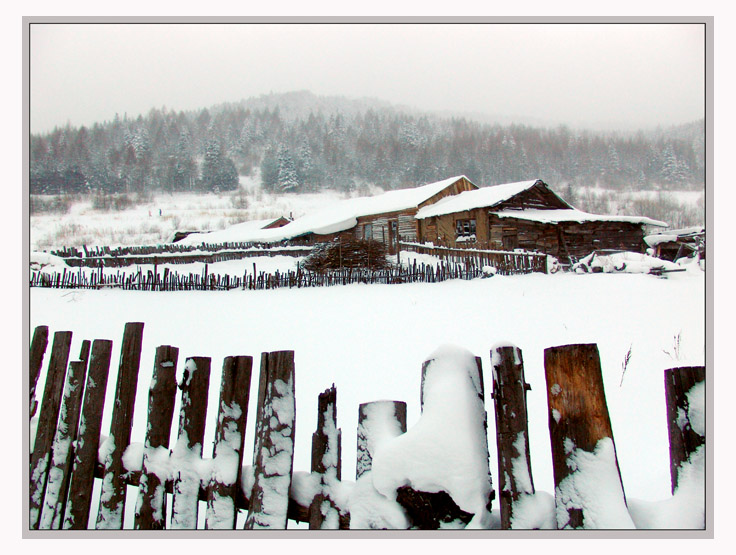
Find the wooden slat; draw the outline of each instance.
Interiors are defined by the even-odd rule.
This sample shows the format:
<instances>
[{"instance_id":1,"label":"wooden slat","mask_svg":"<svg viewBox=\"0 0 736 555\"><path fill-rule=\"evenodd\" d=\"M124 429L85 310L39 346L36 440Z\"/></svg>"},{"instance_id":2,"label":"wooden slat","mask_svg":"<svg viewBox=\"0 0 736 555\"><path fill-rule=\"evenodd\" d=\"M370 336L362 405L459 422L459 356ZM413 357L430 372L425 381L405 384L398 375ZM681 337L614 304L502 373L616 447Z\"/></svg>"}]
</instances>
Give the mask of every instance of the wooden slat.
<instances>
[{"instance_id":1,"label":"wooden slat","mask_svg":"<svg viewBox=\"0 0 736 555\"><path fill-rule=\"evenodd\" d=\"M271 528L285 529L287 525L289 498L293 467L295 415L294 374L294 351L280 351L262 354L261 374L259 387L258 436L256 440L257 449L254 465L255 480L250 497L250 507L245 529Z\"/></svg>"},{"instance_id":2,"label":"wooden slat","mask_svg":"<svg viewBox=\"0 0 736 555\"><path fill-rule=\"evenodd\" d=\"M534 494L529 444L526 395L530 387L525 380L522 354L519 348L512 346L500 346L490 353L493 366L493 395L495 408L500 499L501 529L512 529L514 506L524 494Z\"/></svg>"},{"instance_id":3,"label":"wooden slat","mask_svg":"<svg viewBox=\"0 0 736 555\"><path fill-rule=\"evenodd\" d=\"M88 525L94 478L94 470L96 466L103 410L111 356L112 342L108 340L95 340L92 345L83 404L78 432L70 483L68 500L63 525L64 529L86 529Z\"/></svg>"},{"instance_id":4,"label":"wooden slat","mask_svg":"<svg viewBox=\"0 0 736 555\"><path fill-rule=\"evenodd\" d=\"M35 393L39 376L43 363L43 359L48 343L48 326L36 326L30 348L29 365L30 394L29 392L30 407L29 416L34 417L37 407L37 402L35 398Z\"/></svg>"},{"instance_id":5,"label":"wooden slat","mask_svg":"<svg viewBox=\"0 0 736 555\"><path fill-rule=\"evenodd\" d=\"M555 494L557 525L559 529L580 528L633 527L633 523L628 515L625 496L615 451L615 444L605 396L598 347L594 344L560 346L544 349L544 359L555 487ZM597 480L589 473L579 478L582 464L578 461L587 460L594 456L597 462L596 474L600 474L602 467L618 476L618 480ZM605 496L609 505L604 515L597 512L585 500Z\"/></svg>"},{"instance_id":6,"label":"wooden slat","mask_svg":"<svg viewBox=\"0 0 736 555\"><path fill-rule=\"evenodd\" d=\"M136 391L140 361L143 329L144 323L127 323L124 330L110 434L108 441L112 442L104 463L105 471L96 525L96 529L122 529L126 494L126 485L122 475L126 472L122 459L125 449L129 446L133 419Z\"/></svg>"},{"instance_id":7,"label":"wooden slat","mask_svg":"<svg viewBox=\"0 0 736 555\"><path fill-rule=\"evenodd\" d=\"M135 529L164 529L166 524L166 475L161 475L162 459L168 459L169 453L168 448L177 390L176 377L176 367L178 359L178 348L169 346L159 346L156 351L152 379L149 389L148 414L148 422L145 440L142 467L134 525Z\"/></svg>"},{"instance_id":8,"label":"wooden slat","mask_svg":"<svg viewBox=\"0 0 736 555\"><path fill-rule=\"evenodd\" d=\"M192 357L187 359L179 386L182 392L178 434L177 442L172 453L173 464L175 469L173 479L173 493L171 529L196 529L197 525L200 479L196 466L197 460L201 459L206 420L211 361L210 357Z\"/></svg>"},{"instance_id":9,"label":"wooden slat","mask_svg":"<svg viewBox=\"0 0 736 555\"><path fill-rule=\"evenodd\" d=\"M30 470L30 479L29 528L37 530L46 488L53 440L55 435L62 397L64 382L73 332L61 331L54 334L51 355L48 367L43 397L38 420L33 451L31 455Z\"/></svg>"},{"instance_id":10,"label":"wooden slat","mask_svg":"<svg viewBox=\"0 0 736 555\"><path fill-rule=\"evenodd\" d=\"M665 389L670 455L671 490L673 495L678 486L680 468L700 446L705 444L705 437L692 428L688 409L689 407L688 394L693 387L705 380L705 367L682 367L665 370Z\"/></svg>"},{"instance_id":11,"label":"wooden slat","mask_svg":"<svg viewBox=\"0 0 736 555\"><path fill-rule=\"evenodd\" d=\"M320 476L320 489L310 505L310 529L340 529L340 517L339 510L332 496L333 488L337 487L341 476L340 431L337 427L337 412L336 389L334 385L318 396L318 423L316 432L312 436L312 449L311 472Z\"/></svg>"},{"instance_id":12,"label":"wooden slat","mask_svg":"<svg viewBox=\"0 0 736 555\"><path fill-rule=\"evenodd\" d=\"M235 529L237 516L237 497L240 492L241 476L244 452L244 444L252 371L252 356L235 356L224 359L221 387L219 411L213 451L213 461L217 470L209 485L205 529Z\"/></svg>"},{"instance_id":13,"label":"wooden slat","mask_svg":"<svg viewBox=\"0 0 736 555\"><path fill-rule=\"evenodd\" d=\"M76 441L83 394L83 387L87 370L87 360L70 362L63 396L58 427L55 435L47 489L39 527L41 529L61 529L64 514L74 452L74 442Z\"/></svg>"}]
</instances>

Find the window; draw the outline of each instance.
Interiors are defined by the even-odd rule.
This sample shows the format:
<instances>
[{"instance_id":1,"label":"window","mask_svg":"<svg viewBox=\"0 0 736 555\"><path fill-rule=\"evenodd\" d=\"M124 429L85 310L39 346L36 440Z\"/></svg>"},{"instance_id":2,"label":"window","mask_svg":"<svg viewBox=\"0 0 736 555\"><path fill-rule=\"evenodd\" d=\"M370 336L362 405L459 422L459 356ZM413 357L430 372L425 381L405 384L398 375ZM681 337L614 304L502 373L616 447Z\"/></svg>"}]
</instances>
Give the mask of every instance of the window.
<instances>
[{"instance_id":1,"label":"window","mask_svg":"<svg viewBox=\"0 0 736 555\"><path fill-rule=\"evenodd\" d=\"M372 224L365 224L363 229L364 233L364 239L369 240L369 239L373 239L373 235Z\"/></svg>"},{"instance_id":2,"label":"window","mask_svg":"<svg viewBox=\"0 0 736 555\"><path fill-rule=\"evenodd\" d=\"M456 220L456 241L474 241L476 237L476 219L463 219L461 220Z\"/></svg>"}]
</instances>

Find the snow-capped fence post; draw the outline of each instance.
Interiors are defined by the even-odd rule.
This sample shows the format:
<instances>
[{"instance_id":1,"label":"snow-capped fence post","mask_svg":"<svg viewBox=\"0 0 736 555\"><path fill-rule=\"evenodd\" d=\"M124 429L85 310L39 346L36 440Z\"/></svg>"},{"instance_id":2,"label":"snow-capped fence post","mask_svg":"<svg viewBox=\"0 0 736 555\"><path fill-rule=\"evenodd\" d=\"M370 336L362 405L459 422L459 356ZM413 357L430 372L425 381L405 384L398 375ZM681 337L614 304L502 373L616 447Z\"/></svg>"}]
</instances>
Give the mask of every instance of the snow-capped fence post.
<instances>
[{"instance_id":1,"label":"snow-capped fence post","mask_svg":"<svg viewBox=\"0 0 736 555\"><path fill-rule=\"evenodd\" d=\"M33 417L37 408L37 402L35 398L35 392L44 357L48 343L48 326L36 326L30 348L29 363L29 373L30 389L29 398L30 402L29 411L29 417Z\"/></svg>"},{"instance_id":2,"label":"snow-capped fence post","mask_svg":"<svg viewBox=\"0 0 736 555\"><path fill-rule=\"evenodd\" d=\"M694 394L694 387L704 387L705 369L702 365L698 367L682 367L665 370L665 390L670 452L671 489L673 494L677 488L680 468L705 441L704 421L701 412L703 407L695 407L697 401L689 397Z\"/></svg>"},{"instance_id":3,"label":"snow-capped fence post","mask_svg":"<svg viewBox=\"0 0 736 555\"><path fill-rule=\"evenodd\" d=\"M250 506L245 529L256 529L265 528L286 529L290 487L293 469L295 417L294 351L279 351L268 353L263 353L261 361L254 459L254 482L250 497Z\"/></svg>"},{"instance_id":4,"label":"snow-capped fence post","mask_svg":"<svg viewBox=\"0 0 736 555\"><path fill-rule=\"evenodd\" d=\"M65 509L71 470L73 459L74 445L77 435L84 383L87 370L87 359L70 362L65 384L58 425L54 439L48 482L39 528L44 529L60 529ZM89 340L83 343L82 355L88 352Z\"/></svg>"},{"instance_id":5,"label":"snow-capped fence post","mask_svg":"<svg viewBox=\"0 0 736 555\"><path fill-rule=\"evenodd\" d=\"M38 529L39 521L46 488L53 441L56 431L72 337L72 331L59 331L54 334L51 355L49 362L41 407L39 414L33 450L30 461L30 476L29 529Z\"/></svg>"},{"instance_id":6,"label":"snow-capped fence post","mask_svg":"<svg viewBox=\"0 0 736 555\"><path fill-rule=\"evenodd\" d=\"M211 362L210 357L191 357L186 360L178 385L182 392L177 442L172 453L172 461L174 466L171 529L196 529L197 525L199 495L201 482L197 466L201 459L206 420Z\"/></svg>"},{"instance_id":7,"label":"snow-capped fence post","mask_svg":"<svg viewBox=\"0 0 736 555\"><path fill-rule=\"evenodd\" d=\"M161 468L169 458L169 439L173 417L176 393L176 370L179 348L163 345L156 348L153 372L148 397L148 416L138 496L136 507L134 525L135 529L154 530L165 529L166 509L166 496L165 487L168 476Z\"/></svg>"},{"instance_id":8,"label":"snow-capped fence post","mask_svg":"<svg viewBox=\"0 0 736 555\"><path fill-rule=\"evenodd\" d=\"M501 529L512 529L514 506L524 494L535 494L533 482L529 446L528 419L526 396L531 387L525 380L522 353L520 349L512 345L496 346L491 352L491 359L493 370L493 396L495 408L500 498Z\"/></svg>"},{"instance_id":9,"label":"snow-capped fence post","mask_svg":"<svg viewBox=\"0 0 736 555\"><path fill-rule=\"evenodd\" d=\"M596 344L574 344L544 349L544 360L555 488L556 519L558 529L577 528L635 528L629 515L617 460L614 439L604 391L599 352ZM605 507L600 506L599 499L606 499Z\"/></svg>"},{"instance_id":10,"label":"snow-capped fence post","mask_svg":"<svg viewBox=\"0 0 736 555\"><path fill-rule=\"evenodd\" d=\"M95 466L97 461L102 418L112 350L112 340L95 340L92 344L91 353L88 364L87 380L77 438L68 497L63 526L64 529L87 529L90 512L93 488Z\"/></svg>"},{"instance_id":11,"label":"snow-capped fence post","mask_svg":"<svg viewBox=\"0 0 736 555\"><path fill-rule=\"evenodd\" d=\"M244 451L244 443L252 370L252 356L231 356L224 359L221 386L219 411L213 451L213 462L215 469L208 488L207 507L205 529L235 529L237 515L236 500L238 495L242 496L241 485L241 474Z\"/></svg>"},{"instance_id":12,"label":"snow-capped fence post","mask_svg":"<svg viewBox=\"0 0 736 555\"><path fill-rule=\"evenodd\" d=\"M136 391L141 354L142 338L144 323L126 323L123 336L110 433L107 441L111 443L104 462L104 476L96 525L96 529L123 529L123 514L126 496L126 485L123 475L125 471L123 463L123 455L130 442Z\"/></svg>"},{"instance_id":13,"label":"snow-capped fence post","mask_svg":"<svg viewBox=\"0 0 736 555\"><path fill-rule=\"evenodd\" d=\"M332 387L318 395L318 419L317 430L312 436L312 449L311 472L320 475L320 488L309 508L309 529L339 529L339 511L331 495L331 490L341 478L341 430L337 429L336 389L333 383Z\"/></svg>"},{"instance_id":14,"label":"snow-capped fence post","mask_svg":"<svg viewBox=\"0 0 736 555\"><path fill-rule=\"evenodd\" d=\"M373 454L378 445L385 441L407 432L407 404L402 401L388 401L384 400L360 404L359 409L357 436L356 480L371 469Z\"/></svg>"}]
</instances>

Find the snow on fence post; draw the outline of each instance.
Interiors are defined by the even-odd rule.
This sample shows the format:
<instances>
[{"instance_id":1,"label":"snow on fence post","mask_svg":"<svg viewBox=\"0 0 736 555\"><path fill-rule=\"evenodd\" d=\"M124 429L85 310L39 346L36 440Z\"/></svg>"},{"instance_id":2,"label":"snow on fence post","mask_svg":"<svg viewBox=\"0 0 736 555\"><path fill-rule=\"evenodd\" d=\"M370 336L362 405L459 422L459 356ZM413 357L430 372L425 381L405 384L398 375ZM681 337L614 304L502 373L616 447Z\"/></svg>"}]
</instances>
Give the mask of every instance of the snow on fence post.
<instances>
[{"instance_id":1,"label":"snow on fence post","mask_svg":"<svg viewBox=\"0 0 736 555\"><path fill-rule=\"evenodd\" d=\"M35 398L35 393L40 372L42 367L44 355L48 344L48 326L36 326L30 348L29 365L29 373L30 389L29 398L30 402L29 417L34 417L37 407L37 402Z\"/></svg>"},{"instance_id":2,"label":"snow on fence post","mask_svg":"<svg viewBox=\"0 0 736 555\"><path fill-rule=\"evenodd\" d=\"M123 336L110 433L105 447L104 474L96 526L97 529L123 529L123 515L126 496L126 484L123 477L125 470L123 463L123 455L130 441L141 352L142 338L144 323L126 323Z\"/></svg>"},{"instance_id":3,"label":"snow on fence post","mask_svg":"<svg viewBox=\"0 0 736 555\"><path fill-rule=\"evenodd\" d=\"M173 417L176 393L176 370L179 348L163 345L156 348L153 372L148 397L148 417L138 495L136 505L134 529L156 530L165 529L166 511L166 482L168 477L169 439Z\"/></svg>"},{"instance_id":4,"label":"snow on fence post","mask_svg":"<svg viewBox=\"0 0 736 555\"><path fill-rule=\"evenodd\" d=\"M31 455L30 476L29 529L38 529L39 521L48 478L49 463L51 459L52 444L56 431L58 418L62 399L63 389L72 336L72 332L68 331L55 331L45 384L43 397L38 419L33 451Z\"/></svg>"},{"instance_id":5,"label":"snow on fence post","mask_svg":"<svg viewBox=\"0 0 736 555\"><path fill-rule=\"evenodd\" d=\"M286 529L290 487L293 469L295 417L294 362L294 351L289 351L262 353L258 401L254 465L254 482L250 497L250 506L245 529L258 529L263 528Z\"/></svg>"},{"instance_id":6,"label":"snow on fence post","mask_svg":"<svg viewBox=\"0 0 736 555\"><path fill-rule=\"evenodd\" d=\"M237 496L242 495L241 486L241 475L244 450L244 444L252 371L252 356L229 356L224 359L221 386L219 411L213 451L214 472L209 484L207 495L206 529L235 529L237 517Z\"/></svg>"},{"instance_id":7,"label":"snow on fence post","mask_svg":"<svg viewBox=\"0 0 736 555\"><path fill-rule=\"evenodd\" d=\"M178 385L182 392L177 443L172 451L173 483L173 493L171 529L196 529L197 525L199 495L201 482L198 467L201 461L206 420L211 362L210 357L191 357L186 360Z\"/></svg>"},{"instance_id":8,"label":"snow on fence post","mask_svg":"<svg viewBox=\"0 0 736 555\"><path fill-rule=\"evenodd\" d=\"M78 428L84 382L87 370L87 359L79 361L74 361L69 364L60 412L59 423L54 437L47 489L39 525L39 529L60 529L65 509L74 449ZM83 343L88 347L89 341Z\"/></svg>"},{"instance_id":9,"label":"snow on fence post","mask_svg":"<svg viewBox=\"0 0 736 555\"><path fill-rule=\"evenodd\" d=\"M670 454L671 489L673 494L677 488L681 465L689 460L699 447L705 443L705 426L703 408L697 399L690 398L698 391L694 388L704 388L705 369L702 365L698 367L682 367L665 370L665 394L666 398ZM704 400L704 391L699 392Z\"/></svg>"},{"instance_id":10,"label":"snow on fence post","mask_svg":"<svg viewBox=\"0 0 736 555\"><path fill-rule=\"evenodd\" d=\"M87 529L90 511L94 478L94 472L98 459L98 452L102 418L112 350L112 342L108 340L95 340L92 345L80 423L78 430L68 498L63 525L63 529Z\"/></svg>"},{"instance_id":11,"label":"snow on fence post","mask_svg":"<svg viewBox=\"0 0 736 555\"><path fill-rule=\"evenodd\" d=\"M520 349L512 345L500 345L491 350L491 359L493 370L493 395L495 409L500 497L501 529L511 529L515 504L525 495L531 495L535 493L530 459L526 394L532 388L525 381L522 353Z\"/></svg>"},{"instance_id":12,"label":"snow on fence post","mask_svg":"<svg viewBox=\"0 0 736 555\"><path fill-rule=\"evenodd\" d=\"M613 434L604 391L599 352L596 344L575 344L544 349L544 359L555 488L556 521L558 529L578 528L595 529L617 529L634 528L627 506L616 455Z\"/></svg>"},{"instance_id":13,"label":"snow on fence post","mask_svg":"<svg viewBox=\"0 0 736 555\"><path fill-rule=\"evenodd\" d=\"M332 387L318 395L318 419L317 430L312 436L312 449L311 472L319 475L319 491L313 500L309 508L309 529L340 529L339 511L333 498L333 489L341 479L341 430L337 429L336 389L333 383Z\"/></svg>"},{"instance_id":14,"label":"snow on fence post","mask_svg":"<svg viewBox=\"0 0 736 555\"><path fill-rule=\"evenodd\" d=\"M359 408L357 436L356 480L360 478L363 474L371 470L373 454L378 446L385 441L395 438L407 431L407 404L402 401L390 401L384 400L360 404Z\"/></svg>"}]
</instances>

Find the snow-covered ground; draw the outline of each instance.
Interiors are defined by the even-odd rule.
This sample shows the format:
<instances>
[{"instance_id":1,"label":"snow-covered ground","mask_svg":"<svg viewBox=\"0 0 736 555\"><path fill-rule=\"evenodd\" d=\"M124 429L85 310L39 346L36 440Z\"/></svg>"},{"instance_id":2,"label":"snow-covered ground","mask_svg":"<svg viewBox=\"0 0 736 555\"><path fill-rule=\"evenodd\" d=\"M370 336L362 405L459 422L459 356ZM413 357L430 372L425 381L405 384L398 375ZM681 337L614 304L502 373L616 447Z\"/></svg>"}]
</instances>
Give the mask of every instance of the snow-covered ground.
<instances>
[{"instance_id":1,"label":"snow-covered ground","mask_svg":"<svg viewBox=\"0 0 736 555\"><path fill-rule=\"evenodd\" d=\"M257 369L261 351L292 349L296 352L296 423L295 472L310 469L311 435L316 430L317 394L336 384L338 425L342 430L343 482L354 480L358 404L383 399L407 401L409 430L420 421L419 392L422 361L446 344L483 358L486 392L491 391L490 348L501 342L512 343L522 349L527 381L533 386L528 396L531 458L535 488L549 499L554 495L543 362L544 348L571 343L598 343L607 397L626 497L634 522L642 526L677 527L693 517L687 506L671 498L663 371L678 365L703 365L705 338L705 274L694 264L687 271L670 274L665 278L644 274L537 274L428 284L343 286L295 290L208 292L67 291L35 288L31 290L30 325L48 325L51 331L74 331L73 355L79 352L82 339L113 339L113 374L116 370L124 323L132 321L146 322L132 442L144 441L147 393L156 345L167 344L180 347L180 365L189 356L211 356L213 364L209 406L216 408L222 359L229 355L252 355ZM489 415L489 447L494 486L498 486L492 399L486 394L486 409ZM252 389L245 452L252 453L255 400ZM216 419L213 412L208 418L204 454L209 458ZM114 374L109 380L108 397L114 392ZM240 273L239 262L232 262L230 271ZM109 428L110 412L103 423L103 434ZM286 258L273 264L294 264L294 259ZM132 522L129 509L125 527Z\"/></svg>"}]
</instances>

